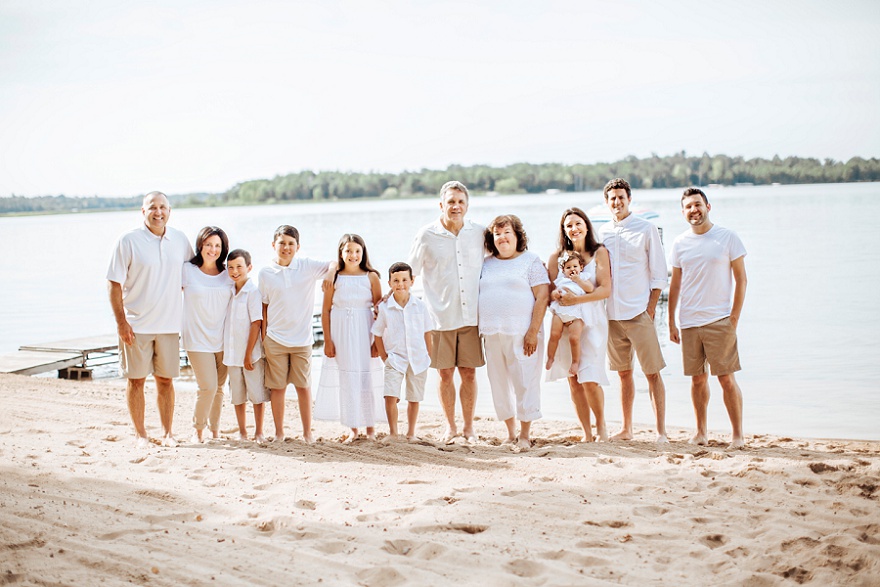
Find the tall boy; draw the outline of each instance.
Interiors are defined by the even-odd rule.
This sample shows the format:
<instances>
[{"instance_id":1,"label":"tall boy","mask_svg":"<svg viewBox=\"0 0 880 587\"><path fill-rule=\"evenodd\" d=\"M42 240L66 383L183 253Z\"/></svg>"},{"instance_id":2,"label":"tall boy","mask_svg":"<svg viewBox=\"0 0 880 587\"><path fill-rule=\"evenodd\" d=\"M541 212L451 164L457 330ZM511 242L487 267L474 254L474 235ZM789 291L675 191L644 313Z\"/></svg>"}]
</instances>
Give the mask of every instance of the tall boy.
<instances>
[{"instance_id":1,"label":"tall boy","mask_svg":"<svg viewBox=\"0 0 880 587\"><path fill-rule=\"evenodd\" d=\"M393 294L378 307L378 316L372 328L378 353L385 363L384 376L384 393L386 412L392 438L397 438L398 406L401 393L401 384L406 381L407 418L408 424L407 439L414 439L420 402L424 399L425 386L432 347L431 331L435 328L427 307L419 298L409 295L413 282L412 269L407 263L397 262L389 268L389 284Z\"/></svg>"},{"instance_id":2,"label":"tall boy","mask_svg":"<svg viewBox=\"0 0 880 587\"><path fill-rule=\"evenodd\" d=\"M235 284L235 293L228 307L224 330L223 363L228 366L229 386L239 428L240 440L247 440L246 421L246 403L249 398L253 405L255 424L254 442L265 442L263 431L264 403L269 401L270 395L264 383L264 367L261 338L262 318L262 298L258 288L248 277L252 267L250 254L242 249L235 249L229 253L226 261L228 274Z\"/></svg>"}]
</instances>

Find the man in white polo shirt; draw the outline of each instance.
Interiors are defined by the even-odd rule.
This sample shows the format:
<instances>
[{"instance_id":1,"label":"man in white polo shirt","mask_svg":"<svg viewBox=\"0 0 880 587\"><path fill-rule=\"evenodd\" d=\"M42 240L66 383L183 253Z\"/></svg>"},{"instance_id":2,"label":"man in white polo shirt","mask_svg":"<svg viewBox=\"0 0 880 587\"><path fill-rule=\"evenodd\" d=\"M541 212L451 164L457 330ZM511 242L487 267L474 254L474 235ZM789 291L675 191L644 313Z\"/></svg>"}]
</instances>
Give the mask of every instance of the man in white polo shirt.
<instances>
[{"instance_id":1,"label":"man in white polo shirt","mask_svg":"<svg viewBox=\"0 0 880 587\"><path fill-rule=\"evenodd\" d=\"M149 442L144 423L145 402L144 387L146 377L152 373L156 383L158 408L163 432L162 445L173 447L177 444L172 434L174 400L173 378L179 376L179 339L183 310L181 287L182 265L195 255L185 234L166 225L172 209L164 193L155 191L145 195L142 206L143 225L123 235L117 243L107 273L110 300L117 325L121 371L127 380L127 403L136 434L138 447L147 447Z\"/></svg>"},{"instance_id":2,"label":"man in white polo shirt","mask_svg":"<svg viewBox=\"0 0 880 587\"><path fill-rule=\"evenodd\" d=\"M477 313L480 276L485 255L484 238L484 227L465 219L469 201L468 190L460 181L449 181L440 190L440 219L423 227L416 236L409 257L414 276L422 276L425 299L436 328L432 336L433 347L431 367L437 369L440 377L439 392L441 406L447 421L447 429L442 439L449 443L458 434L455 419L455 391L454 374L457 367L461 379L460 396L464 424L463 435L470 442L476 441L473 424L476 395L476 368L485 364L478 328Z\"/></svg>"},{"instance_id":3,"label":"man in white polo shirt","mask_svg":"<svg viewBox=\"0 0 880 587\"><path fill-rule=\"evenodd\" d=\"M632 412L635 395L633 372L633 354L637 356L648 383L649 392L656 417L657 443L667 443L665 424L665 388L660 372L665 365L654 323L655 310L662 290L668 283L667 267L658 229L653 223L633 215L629 208L632 196L629 183L625 179L617 178L608 182L604 189L604 199L614 218L600 229L599 239L608 250L611 263L612 287L611 296L605 301L609 322L609 333L607 346L610 368L619 373L623 421L622 430L611 440L631 440L633 436Z\"/></svg>"},{"instance_id":4,"label":"man in white polo shirt","mask_svg":"<svg viewBox=\"0 0 880 587\"><path fill-rule=\"evenodd\" d=\"M733 373L740 370L736 331L745 298L747 282L744 260L746 249L736 233L710 222L708 214L711 208L704 192L697 188L686 188L681 200L682 212L690 228L675 239L670 255L672 274L669 297L669 328L671 341L682 345L684 375L692 377L691 393L697 421L697 432L690 442L701 445L707 444L707 408L710 396L706 363L710 365L722 388L724 401L732 426L731 448L745 445L742 430L742 395ZM681 332L677 329L675 312L680 300L679 319Z\"/></svg>"}]
</instances>

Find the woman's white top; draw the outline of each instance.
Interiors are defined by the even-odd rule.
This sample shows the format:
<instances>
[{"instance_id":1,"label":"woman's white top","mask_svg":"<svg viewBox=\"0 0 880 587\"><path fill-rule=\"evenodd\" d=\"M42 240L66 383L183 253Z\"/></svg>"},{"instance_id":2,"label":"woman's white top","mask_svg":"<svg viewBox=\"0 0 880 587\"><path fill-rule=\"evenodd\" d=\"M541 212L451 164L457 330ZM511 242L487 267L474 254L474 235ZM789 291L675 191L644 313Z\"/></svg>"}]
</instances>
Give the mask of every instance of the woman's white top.
<instances>
[{"instance_id":1,"label":"woman's white top","mask_svg":"<svg viewBox=\"0 0 880 587\"><path fill-rule=\"evenodd\" d=\"M182 281L184 304L182 343L184 350L199 352L219 352L223 350L223 341L224 325L228 306L234 292L234 283L225 270L214 276L203 273L200 268L189 262L185 262L182 271Z\"/></svg>"},{"instance_id":2,"label":"woman's white top","mask_svg":"<svg viewBox=\"0 0 880 587\"><path fill-rule=\"evenodd\" d=\"M525 335L531 323L535 299L532 287L550 283L547 271L540 258L530 251L525 251L515 258L503 260L493 256L485 259L481 273L478 310L479 322L479 330L482 335L503 334L518 336Z\"/></svg>"}]
</instances>

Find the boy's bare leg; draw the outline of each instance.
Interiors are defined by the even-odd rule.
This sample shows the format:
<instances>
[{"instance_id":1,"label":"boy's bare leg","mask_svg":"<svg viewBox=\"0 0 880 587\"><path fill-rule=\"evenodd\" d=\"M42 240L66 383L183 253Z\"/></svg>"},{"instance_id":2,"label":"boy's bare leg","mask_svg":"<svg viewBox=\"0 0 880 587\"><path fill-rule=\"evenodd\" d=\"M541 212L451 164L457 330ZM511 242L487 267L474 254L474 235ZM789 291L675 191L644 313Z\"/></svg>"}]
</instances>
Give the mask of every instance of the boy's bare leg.
<instances>
[{"instance_id":1,"label":"boy's bare leg","mask_svg":"<svg viewBox=\"0 0 880 587\"><path fill-rule=\"evenodd\" d=\"M710 396L710 392L708 384L708 374L703 374L692 377L691 392L696 420L697 433L688 441L692 444L705 445L708 443L707 430L707 409Z\"/></svg>"},{"instance_id":2,"label":"boy's bare leg","mask_svg":"<svg viewBox=\"0 0 880 587\"><path fill-rule=\"evenodd\" d=\"M416 429L420 403L418 402L408 402L407 413L408 428L406 438L412 440L416 435Z\"/></svg>"},{"instance_id":3,"label":"boy's bare leg","mask_svg":"<svg viewBox=\"0 0 880 587\"><path fill-rule=\"evenodd\" d=\"M568 323L568 335L571 348L571 366L569 370L569 375L576 377L579 369L579 364L581 349L580 341L583 330L584 324L582 320L578 319Z\"/></svg>"},{"instance_id":4,"label":"boy's bare leg","mask_svg":"<svg viewBox=\"0 0 880 587\"><path fill-rule=\"evenodd\" d=\"M544 369L549 370L552 366L554 362L558 344L563 332L564 324L558 316L554 314L552 318L550 333L547 350L547 360Z\"/></svg>"},{"instance_id":5,"label":"boy's bare leg","mask_svg":"<svg viewBox=\"0 0 880 587\"><path fill-rule=\"evenodd\" d=\"M243 404L238 405L234 405L234 409L239 429L239 440L247 440L248 438L246 428L246 404Z\"/></svg>"},{"instance_id":6,"label":"boy's bare leg","mask_svg":"<svg viewBox=\"0 0 880 587\"><path fill-rule=\"evenodd\" d=\"M263 432L264 412L265 403L254 404L253 407L255 422L255 434L254 441L263 443L266 440Z\"/></svg>"},{"instance_id":7,"label":"boy's bare leg","mask_svg":"<svg viewBox=\"0 0 880 587\"><path fill-rule=\"evenodd\" d=\"M275 430L274 438L278 441L284 441L284 423L285 397L286 387L279 389L270 389L270 399Z\"/></svg>"},{"instance_id":8,"label":"boy's bare leg","mask_svg":"<svg viewBox=\"0 0 880 587\"><path fill-rule=\"evenodd\" d=\"M397 403L400 402L398 398L391 396L384 396L385 404L385 409L389 427L389 435L395 439L398 435L398 420L399 416Z\"/></svg>"},{"instance_id":9,"label":"boy's bare leg","mask_svg":"<svg viewBox=\"0 0 880 587\"><path fill-rule=\"evenodd\" d=\"M310 387L295 387L298 397L298 405L300 413L303 430L303 437L305 442L312 444L314 441L311 428L312 412L312 399Z\"/></svg>"}]
</instances>

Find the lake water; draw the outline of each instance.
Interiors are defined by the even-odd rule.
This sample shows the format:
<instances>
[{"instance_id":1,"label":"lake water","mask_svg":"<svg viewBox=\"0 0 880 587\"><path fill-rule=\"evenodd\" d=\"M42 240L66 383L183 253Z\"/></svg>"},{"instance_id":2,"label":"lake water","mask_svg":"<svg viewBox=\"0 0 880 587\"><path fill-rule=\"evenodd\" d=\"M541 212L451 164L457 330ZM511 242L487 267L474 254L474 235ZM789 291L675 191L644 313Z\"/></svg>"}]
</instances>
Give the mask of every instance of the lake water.
<instances>
[{"instance_id":1,"label":"lake water","mask_svg":"<svg viewBox=\"0 0 880 587\"><path fill-rule=\"evenodd\" d=\"M880 215L880 184L815 185L742 187L709 190L713 221L737 231L747 247L748 294L739 330L742 371L737 376L744 393L746 433L769 433L814 437L880 439L880 261L880 233L875 226ZM105 274L111 250L119 235L142 222L139 211L0 219L0 272L5 282L0 291L0 353L13 351L23 344L114 332L115 326L107 300ZM272 258L271 237L277 224L293 224L301 231L301 255L330 260L341 234L354 231L365 238L372 262L384 274L391 262L405 260L416 229L438 217L436 199L385 201L304 203L287 205L173 210L170 224L193 238L202 225L218 225L228 232L233 248L242 247L253 253L255 273ZM532 249L545 259L554 247L561 211L570 205L588 209L603 202L601 192L472 198L468 218L486 225L496 214L515 213L523 219ZM681 375L680 349L668 341L664 314L657 324L668 366L662 373L667 386L668 425L694 427L688 379ZM679 210L680 189L634 192L633 205L657 210L667 245L686 227ZM573 419L565 383L546 384L543 397L545 418ZM725 433L730 428L717 383L713 380L709 416L710 429ZM636 423L653 422L645 380L637 377ZM613 376L606 392L606 413L612 429L620 419L619 393ZM477 415L494 415L485 372L482 368ZM440 409L432 386L424 406Z\"/></svg>"}]
</instances>

